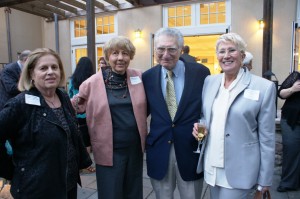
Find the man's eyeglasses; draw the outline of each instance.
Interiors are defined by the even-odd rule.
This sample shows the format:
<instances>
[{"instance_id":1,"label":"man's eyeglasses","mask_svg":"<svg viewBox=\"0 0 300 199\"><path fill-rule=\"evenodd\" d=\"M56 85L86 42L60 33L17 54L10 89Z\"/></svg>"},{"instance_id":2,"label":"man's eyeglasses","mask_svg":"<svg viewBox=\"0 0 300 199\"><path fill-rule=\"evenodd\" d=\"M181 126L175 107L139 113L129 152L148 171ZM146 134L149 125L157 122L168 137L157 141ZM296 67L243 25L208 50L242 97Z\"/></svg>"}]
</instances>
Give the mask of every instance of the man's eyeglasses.
<instances>
[{"instance_id":1,"label":"man's eyeglasses","mask_svg":"<svg viewBox=\"0 0 300 199\"><path fill-rule=\"evenodd\" d=\"M178 48L170 48L158 47L157 49L156 47L156 52L159 54L164 54L166 50L169 54L176 54L178 52Z\"/></svg>"},{"instance_id":2,"label":"man's eyeglasses","mask_svg":"<svg viewBox=\"0 0 300 199\"><path fill-rule=\"evenodd\" d=\"M228 48L230 49L222 49L218 51L217 50L217 54L220 56L224 56L227 52L230 56L231 55L235 54L238 50L233 48Z\"/></svg>"}]
</instances>

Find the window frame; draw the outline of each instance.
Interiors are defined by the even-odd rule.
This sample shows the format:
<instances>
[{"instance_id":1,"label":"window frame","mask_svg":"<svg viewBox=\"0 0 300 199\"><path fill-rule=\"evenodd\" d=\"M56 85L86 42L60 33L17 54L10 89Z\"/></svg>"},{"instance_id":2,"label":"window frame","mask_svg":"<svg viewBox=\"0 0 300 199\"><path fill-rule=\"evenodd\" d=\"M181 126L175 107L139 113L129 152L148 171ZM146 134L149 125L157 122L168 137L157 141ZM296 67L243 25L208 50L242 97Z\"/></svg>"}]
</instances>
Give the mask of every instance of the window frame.
<instances>
[{"instance_id":1,"label":"window frame","mask_svg":"<svg viewBox=\"0 0 300 199\"><path fill-rule=\"evenodd\" d=\"M118 26L117 22L118 14L116 13L111 13L107 14L108 13L100 15L96 15L94 20L95 26L95 46L96 58L95 63L99 63L98 62L98 58L97 51L97 47L103 47L104 43L117 35L118 35ZM76 67L76 63L75 54L76 49L85 48L87 48L87 36L79 37L75 37L75 31L74 33L75 25L75 21L78 20L87 19L83 17L79 17L70 21L70 25L71 45L71 57L72 73L73 73ZM96 18L100 16L110 16L113 15L114 17L114 33L104 34L97 34L96 25ZM95 69L96 73L97 71L98 64L96 64Z\"/></svg>"},{"instance_id":2,"label":"window frame","mask_svg":"<svg viewBox=\"0 0 300 199\"><path fill-rule=\"evenodd\" d=\"M231 0L225 0L226 10L226 16L225 23L203 24L202 26L200 23L200 4L206 3L221 2L217 0L213 0L215 1L203 1L195 3L191 2L181 3L175 3L170 5L164 6L163 7L163 27L168 27L168 9L169 7L190 5L191 7L191 26L185 26L173 27L171 28L176 28L180 30L184 36L198 35L215 34L220 34L225 33L230 29L231 19Z\"/></svg>"}]
</instances>

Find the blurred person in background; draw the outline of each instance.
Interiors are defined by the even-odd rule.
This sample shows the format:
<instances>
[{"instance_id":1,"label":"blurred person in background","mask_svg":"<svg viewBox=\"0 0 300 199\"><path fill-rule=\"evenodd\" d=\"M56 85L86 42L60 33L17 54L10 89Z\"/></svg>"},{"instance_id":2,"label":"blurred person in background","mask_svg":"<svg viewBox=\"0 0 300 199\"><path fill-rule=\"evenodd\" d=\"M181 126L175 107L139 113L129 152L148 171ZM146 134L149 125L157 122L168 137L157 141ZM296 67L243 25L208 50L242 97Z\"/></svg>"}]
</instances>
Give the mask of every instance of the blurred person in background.
<instances>
[{"instance_id":1,"label":"blurred person in background","mask_svg":"<svg viewBox=\"0 0 300 199\"><path fill-rule=\"evenodd\" d=\"M243 61L243 66L247 67L248 70L251 71L253 67L252 65L253 55L249 52L246 51L245 53L245 57Z\"/></svg>"},{"instance_id":2,"label":"blurred person in background","mask_svg":"<svg viewBox=\"0 0 300 199\"><path fill-rule=\"evenodd\" d=\"M192 63L197 63L196 60L196 58L190 55L189 56L190 48L190 47L186 45L186 46L183 47L181 56L180 56L185 62Z\"/></svg>"},{"instance_id":3,"label":"blurred person in background","mask_svg":"<svg viewBox=\"0 0 300 199\"><path fill-rule=\"evenodd\" d=\"M88 57L81 57L78 62L76 66L76 68L70 79L68 86L68 93L71 99L72 98L79 92L79 86L87 79L94 74L94 67L91 61ZM78 114L76 115L79 125L80 132L81 132L85 147L86 147L89 154L92 152L91 149L91 145L90 138L86 121L86 115L87 114L83 113L82 114ZM95 172L95 168L92 166L90 166L82 171L85 173L91 173Z\"/></svg>"},{"instance_id":4,"label":"blurred person in background","mask_svg":"<svg viewBox=\"0 0 300 199\"><path fill-rule=\"evenodd\" d=\"M281 180L277 190L279 192L293 191L297 190L300 186L300 72L295 71L289 75L282 84L278 92L278 96L282 99L286 99L282 108L281 119L282 140L283 148L282 171Z\"/></svg>"},{"instance_id":5,"label":"blurred person in background","mask_svg":"<svg viewBox=\"0 0 300 199\"><path fill-rule=\"evenodd\" d=\"M23 68L24 64L27 59L28 55L32 52L29 50L25 50L18 54L18 60L15 62L6 65L3 70L0 71L0 112L4 106L7 102L10 99L14 97L20 93L18 89L18 84L21 72ZM10 142L7 140L3 142L0 142L0 164L2 168L0 170L0 176L4 177L5 179L10 180L11 180L12 176L12 163L12 157L11 156L13 152ZM7 182L9 185L9 181Z\"/></svg>"}]
</instances>

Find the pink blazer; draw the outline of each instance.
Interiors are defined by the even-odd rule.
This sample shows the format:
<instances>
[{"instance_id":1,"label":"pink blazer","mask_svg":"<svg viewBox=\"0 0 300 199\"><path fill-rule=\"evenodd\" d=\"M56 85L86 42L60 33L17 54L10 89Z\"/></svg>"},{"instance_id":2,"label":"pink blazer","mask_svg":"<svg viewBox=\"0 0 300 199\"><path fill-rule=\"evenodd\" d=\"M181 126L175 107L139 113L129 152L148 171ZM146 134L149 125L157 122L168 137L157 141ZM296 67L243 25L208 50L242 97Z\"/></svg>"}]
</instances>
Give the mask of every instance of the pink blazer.
<instances>
[{"instance_id":1,"label":"pink blazer","mask_svg":"<svg viewBox=\"0 0 300 199\"><path fill-rule=\"evenodd\" d=\"M76 97L84 98L83 103L80 103L78 107L78 112L86 112L87 123L95 162L97 164L105 166L113 166L113 132L111 115L104 82L102 72L98 72L82 83L79 89L79 93L71 100L74 107L75 105ZM127 79L128 87L132 102L133 110L136 119L141 141L142 149L144 152L145 146L145 141L147 133L147 109L146 98L142 81L140 82L131 82L131 77L139 77L141 81L141 72L133 69L127 69Z\"/></svg>"}]
</instances>

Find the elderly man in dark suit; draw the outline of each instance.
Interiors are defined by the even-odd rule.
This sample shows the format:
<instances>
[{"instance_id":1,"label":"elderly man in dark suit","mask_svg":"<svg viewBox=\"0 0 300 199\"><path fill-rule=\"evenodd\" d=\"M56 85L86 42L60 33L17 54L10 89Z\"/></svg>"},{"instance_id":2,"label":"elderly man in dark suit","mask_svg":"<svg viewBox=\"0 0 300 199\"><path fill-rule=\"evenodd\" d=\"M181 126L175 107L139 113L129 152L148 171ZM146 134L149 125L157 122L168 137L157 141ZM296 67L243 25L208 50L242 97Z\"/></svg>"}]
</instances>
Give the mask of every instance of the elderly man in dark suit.
<instances>
[{"instance_id":1,"label":"elderly man in dark suit","mask_svg":"<svg viewBox=\"0 0 300 199\"><path fill-rule=\"evenodd\" d=\"M190 47L186 45L186 46L183 47L182 52L183 52L180 57L181 58L186 62L191 63L197 63L196 60L197 59L189 54L190 50Z\"/></svg>"},{"instance_id":2,"label":"elderly man in dark suit","mask_svg":"<svg viewBox=\"0 0 300 199\"><path fill-rule=\"evenodd\" d=\"M151 179L151 183L154 189L157 199L172 199L176 183L182 199L197 199L201 197L202 185L202 174L196 174L196 170L199 154L193 153L197 146L197 142L191 134L193 128L193 124L200 118L202 102L201 99L202 87L205 79L210 73L207 67L200 64L194 63L187 63L179 59L182 48L184 43L182 34L177 29L167 28L161 28L156 32L154 40L155 52L156 59L159 64L145 72L142 76L146 94L148 106L148 113L151 114L150 131L146 140L146 152L147 172Z\"/></svg>"},{"instance_id":3,"label":"elderly man in dark suit","mask_svg":"<svg viewBox=\"0 0 300 199\"><path fill-rule=\"evenodd\" d=\"M23 65L25 62L28 56L31 52L30 50L24 50L19 56L19 57L18 61L7 65L5 67L1 72L0 75L0 112L8 100L14 97L21 92L18 89L18 83ZM5 169L0 169L0 176L2 176L8 179L11 179L11 175L12 171L10 170L11 166L11 161L7 158L11 158L5 154L6 152L5 145L4 143L0 143L0 164L2 168L7 168Z\"/></svg>"},{"instance_id":4,"label":"elderly man in dark suit","mask_svg":"<svg viewBox=\"0 0 300 199\"><path fill-rule=\"evenodd\" d=\"M19 56L19 57L18 61L7 65L5 67L1 72L0 77L0 110L1 110L7 101L11 98L19 94L18 85L18 83L23 65L31 51L29 50L24 50Z\"/></svg>"}]
</instances>

